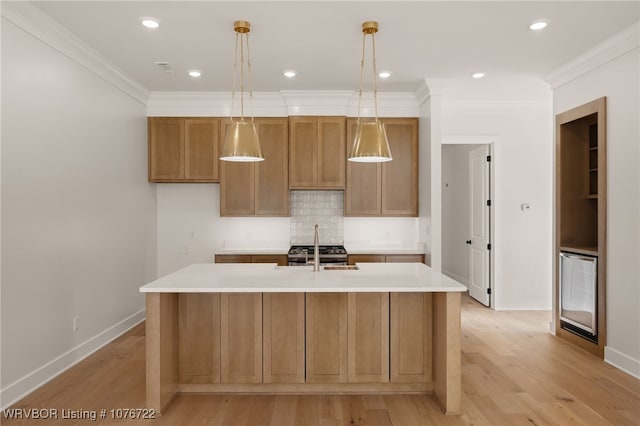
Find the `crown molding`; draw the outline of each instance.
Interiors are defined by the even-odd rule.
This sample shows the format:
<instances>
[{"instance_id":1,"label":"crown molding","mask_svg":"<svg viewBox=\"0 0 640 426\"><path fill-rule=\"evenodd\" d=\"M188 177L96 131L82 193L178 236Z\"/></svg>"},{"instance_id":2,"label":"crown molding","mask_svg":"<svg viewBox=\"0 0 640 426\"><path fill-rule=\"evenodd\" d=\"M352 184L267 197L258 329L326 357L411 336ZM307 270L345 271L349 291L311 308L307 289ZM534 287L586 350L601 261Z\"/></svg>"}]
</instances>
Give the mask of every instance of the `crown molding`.
<instances>
[{"instance_id":1,"label":"crown molding","mask_svg":"<svg viewBox=\"0 0 640 426\"><path fill-rule=\"evenodd\" d=\"M103 56L41 11L29 2L6 2L1 2L2 17L33 36L48 46L56 50L75 62L141 103L146 105L149 92L145 87L111 63Z\"/></svg>"},{"instance_id":2,"label":"crown molding","mask_svg":"<svg viewBox=\"0 0 640 426\"><path fill-rule=\"evenodd\" d=\"M640 45L640 21L590 49L577 57L573 60L540 77L549 84L553 90L554 89L563 85L598 67L611 61L639 47Z\"/></svg>"},{"instance_id":3,"label":"crown molding","mask_svg":"<svg viewBox=\"0 0 640 426\"><path fill-rule=\"evenodd\" d=\"M254 92L252 106L253 116L270 117L281 117L293 115L317 115L358 116L358 97L355 91L282 91L280 92ZM226 116L230 115L231 92L152 92L149 98L147 106L147 116ZM385 117L418 117L418 108L414 93L394 92L378 93L378 115ZM363 93L360 117L372 117L376 114L372 93ZM238 100L233 114L238 114ZM245 112L250 111L245 106Z\"/></svg>"},{"instance_id":4,"label":"crown molding","mask_svg":"<svg viewBox=\"0 0 640 426\"><path fill-rule=\"evenodd\" d=\"M29 2L24 1L8 2L1 3L1 17L5 19L67 57L141 103L146 105L149 94L148 90L133 78L122 71L95 50L60 25Z\"/></svg>"},{"instance_id":5,"label":"crown molding","mask_svg":"<svg viewBox=\"0 0 640 426\"><path fill-rule=\"evenodd\" d=\"M289 115L346 115L348 102L354 94L353 90L331 91L309 90L285 90L280 92L286 103Z\"/></svg>"},{"instance_id":6,"label":"crown molding","mask_svg":"<svg viewBox=\"0 0 640 426\"><path fill-rule=\"evenodd\" d=\"M159 91L151 93L147 105L147 116L183 116L218 117L231 115L231 92L222 92ZM253 101L249 105L245 96L245 114L260 117L286 117L288 113L285 100L279 92L253 92ZM234 114L239 115L239 98L237 94L234 106Z\"/></svg>"}]
</instances>

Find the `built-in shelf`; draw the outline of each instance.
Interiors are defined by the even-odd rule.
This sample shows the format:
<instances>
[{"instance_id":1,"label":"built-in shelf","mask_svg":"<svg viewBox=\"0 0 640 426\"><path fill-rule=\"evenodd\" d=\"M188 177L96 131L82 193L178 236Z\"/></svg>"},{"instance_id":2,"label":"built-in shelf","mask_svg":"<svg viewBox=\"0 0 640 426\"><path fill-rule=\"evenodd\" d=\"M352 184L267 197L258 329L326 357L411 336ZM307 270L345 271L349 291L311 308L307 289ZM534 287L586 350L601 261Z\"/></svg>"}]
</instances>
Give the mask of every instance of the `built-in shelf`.
<instances>
[{"instance_id":1,"label":"built-in shelf","mask_svg":"<svg viewBox=\"0 0 640 426\"><path fill-rule=\"evenodd\" d=\"M554 285L556 295L554 307L557 319L561 317L560 298L560 252L568 252L576 254L597 257L596 299L597 303L595 310L597 331L591 339L577 333L561 321L556 321L556 335L603 358L606 341L606 200L606 98L601 98L556 115L556 249L555 253L556 265Z\"/></svg>"},{"instance_id":2,"label":"built-in shelf","mask_svg":"<svg viewBox=\"0 0 640 426\"><path fill-rule=\"evenodd\" d=\"M592 256L598 256L598 246L576 246L568 245L566 246L560 246L560 251L565 252L571 252L571 253L587 255Z\"/></svg>"}]
</instances>

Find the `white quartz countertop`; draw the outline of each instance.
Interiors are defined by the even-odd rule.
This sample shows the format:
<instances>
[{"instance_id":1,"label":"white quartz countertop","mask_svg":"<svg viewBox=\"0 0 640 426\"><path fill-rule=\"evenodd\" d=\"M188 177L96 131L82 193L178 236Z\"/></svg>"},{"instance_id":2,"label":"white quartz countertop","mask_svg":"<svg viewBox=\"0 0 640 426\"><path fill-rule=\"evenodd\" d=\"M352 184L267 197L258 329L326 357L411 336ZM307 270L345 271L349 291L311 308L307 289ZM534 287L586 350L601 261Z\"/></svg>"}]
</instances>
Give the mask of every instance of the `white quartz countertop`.
<instances>
[{"instance_id":1,"label":"white quartz countertop","mask_svg":"<svg viewBox=\"0 0 640 426\"><path fill-rule=\"evenodd\" d=\"M140 288L141 293L227 293L254 292L463 292L467 290L465 286L442 274L434 271L429 266L418 263L361 263L358 270L341 270L313 272L312 267L302 266L278 266L274 264L224 264L205 263L193 264L145 285Z\"/></svg>"}]
</instances>

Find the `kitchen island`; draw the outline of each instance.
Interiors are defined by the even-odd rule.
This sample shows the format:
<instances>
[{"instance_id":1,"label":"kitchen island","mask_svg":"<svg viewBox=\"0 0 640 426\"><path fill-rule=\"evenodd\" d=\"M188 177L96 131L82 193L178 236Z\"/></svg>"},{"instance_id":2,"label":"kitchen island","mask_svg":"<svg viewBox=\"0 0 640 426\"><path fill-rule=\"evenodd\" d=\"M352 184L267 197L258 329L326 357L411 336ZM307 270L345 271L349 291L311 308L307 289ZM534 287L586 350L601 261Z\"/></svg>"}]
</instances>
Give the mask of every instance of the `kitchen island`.
<instances>
[{"instance_id":1,"label":"kitchen island","mask_svg":"<svg viewBox=\"0 0 640 426\"><path fill-rule=\"evenodd\" d=\"M140 291L146 294L147 406L161 413L177 392L251 393L434 393L446 413L460 412L460 295L466 287L420 263L363 263L354 269L312 271L310 267L284 267L273 264L194 264L143 286Z\"/></svg>"}]
</instances>

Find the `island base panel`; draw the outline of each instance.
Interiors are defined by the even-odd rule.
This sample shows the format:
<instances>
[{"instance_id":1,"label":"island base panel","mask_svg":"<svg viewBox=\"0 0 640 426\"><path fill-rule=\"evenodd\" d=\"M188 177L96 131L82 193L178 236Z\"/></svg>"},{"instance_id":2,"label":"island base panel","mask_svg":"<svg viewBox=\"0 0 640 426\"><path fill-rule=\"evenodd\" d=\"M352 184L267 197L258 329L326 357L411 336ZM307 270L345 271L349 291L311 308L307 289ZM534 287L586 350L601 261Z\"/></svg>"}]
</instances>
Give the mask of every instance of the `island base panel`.
<instances>
[{"instance_id":1,"label":"island base panel","mask_svg":"<svg viewBox=\"0 0 640 426\"><path fill-rule=\"evenodd\" d=\"M173 293L147 293L146 298L146 396L148 408L154 409L159 415L168 404L176 393L178 378L178 295Z\"/></svg>"},{"instance_id":2,"label":"island base panel","mask_svg":"<svg viewBox=\"0 0 640 426\"><path fill-rule=\"evenodd\" d=\"M393 293L380 299L391 303L372 304L369 296L362 295L362 302L352 296L352 303L363 302L367 313L371 304L382 317L390 316L390 332L380 333L391 342L390 383L311 383L307 374L306 383L300 383L302 363L297 363L296 368L279 378L284 381L290 379L299 383L214 383L220 379L203 365L218 361L206 351L190 351L190 356L199 362L189 364L188 369L194 377L190 378L191 383L184 383L179 362L184 359L184 337L179 327L189 323L211 335L206 340L218 341L218 333L209 333L221 324L212 310L218 310L218 300L228 298L228 294L180 295L173 293L146 293L147 317L147 405L161 415L176 392L247 393L333 393L337 394L360 393L433 393L447 415L460 412L461 389L460 350L460 293L446 293ZM250 336L256 347L260 345L257 332L263 324L257 325L258 317L267 324L303 318L302 294L293 297L285 294L265 295L253 294L251 303L241 304L255 307L254 316L248 315L247 324L252 325ZM284 341L278 342L292 358L303 359L303 346L298 323L295 338L288 344ZM307 312L317 310L316 321L327 316L321 314L324 298L316 293L306 293L315 303L307 306ZM347 315L347 294L323 295L337 298L339 310L329 317L345 319ZM189 312L189 321L185 321L185 300L202 296L203 301L190 300L189 307L206 306L205 312ZM398 334L399 329L406 329L410 318L421 318L421 327L414 326L413 335ZM401 344L395 350L402 348L418 355L404 360L394 351L394 334ZM290 311L280 319L271 308L275 301L284 303ZM320 322L309 332L309 318L307 318L307 341L315 335L318 339L323 332ZM255 304L263 297L268 298L266 313ZM346 321L339 321L336 328L347 335ZM346 356L340 357L341 373L345 372ZM418 345L409 345L409 340L416 338ZM336 345L346 349L346 342ZM269 353L277 354L277 350L270 348ZM270 317L264 321L264 313ZM407 383L393 382L398 379ZM270 324L268 330L274 331ZM206 383L209 378L213 383Z\"/></svg>"},{"instance_id":3,"label":"island base panel","mask_svg":"<svg viewBox=\"0 0 640 426\"><path fill-rule=\"evenodd\" d=\"M459 414L461 409L461 293L433 293L434 344L433 359L434 392L446 414Z\"/></svg>"}]
</instances>

